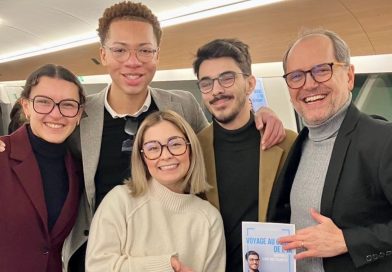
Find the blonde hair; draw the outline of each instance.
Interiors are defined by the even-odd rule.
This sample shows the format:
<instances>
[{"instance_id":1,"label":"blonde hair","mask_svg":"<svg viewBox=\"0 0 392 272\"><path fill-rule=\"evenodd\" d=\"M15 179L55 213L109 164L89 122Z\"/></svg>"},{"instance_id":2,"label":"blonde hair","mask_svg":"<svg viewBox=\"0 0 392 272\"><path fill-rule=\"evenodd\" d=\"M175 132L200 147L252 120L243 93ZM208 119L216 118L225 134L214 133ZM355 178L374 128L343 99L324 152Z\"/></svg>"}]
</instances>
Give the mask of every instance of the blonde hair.
<instances>
[{"instance_id":1,"label":"blonde hair","mask_svg":"<svg viewBox=\"0 0 392 272\"><path fill-rule=\"evenodd\" d=\"M175 112L170 110L158 111L151 114L143 121L139 129L135 138L131 160L132 176L126 183L130 189L133 196L139 196L144 195L147 191L148 185L148 181L151 177L140 151L142 147L144 139L144 135L147 129L163 121L168 121L178 128L184 135L190 144L189 146L190 166L182 184L182 187L185 193L196 194L204 192L210 189L210 185L206 182L206 173L203 155L201 146L195 133L191 127L180 115Z\"/></svg>"}]
</instances>

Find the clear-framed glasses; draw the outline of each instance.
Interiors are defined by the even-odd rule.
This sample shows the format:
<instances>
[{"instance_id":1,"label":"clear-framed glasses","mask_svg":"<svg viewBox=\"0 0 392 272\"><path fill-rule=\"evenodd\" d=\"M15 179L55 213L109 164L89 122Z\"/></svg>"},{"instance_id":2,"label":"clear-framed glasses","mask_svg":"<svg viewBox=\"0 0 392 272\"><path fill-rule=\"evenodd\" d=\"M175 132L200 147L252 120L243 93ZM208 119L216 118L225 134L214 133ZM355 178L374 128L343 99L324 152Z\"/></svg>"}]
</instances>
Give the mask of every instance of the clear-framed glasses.
<instances>
[{"instance_id":1,"label":"clear-framed glasses","mask_svg":"<svg viewBox=\"0 0 392 272\"><path fill-rule=\"evenodd\" d=\"M144 63L149 62L153 59L154 55L159 51L159 48L146 47L142 47L134 49L132 49L122 46L113 46L111 47L107 46L103 46L104 48L109 50L112 54L113 58L120 62L124 62L128 60L131 55L131 52L134 51L136 55L136 57L139 61Z\"/></svg>"},{"instance_id":2,"label":"clear-framed glasses","mask_svg":"<svg viewBox=\"0 0 392 272\"><path fill-rule=\"evenodd\" d=\"M60 114L65 117L71 118L75 117L78 113L81 107L79 102L75 100L71 99L66 99L62 100L57 103L52 99L49 97L38 95L33 98L29 98L28 100L32 102L34 111L40 114L48 114L52 112L56 105L59 109Z\"/></svg>"},{"instance_id":3,"label":"clear-framed glasses","mask_svg":"<svg viewBox=\"0 0 392 272\"><path fill-rule=\"evenodd\" d=\"M317 65L306 71L301 70L297 70L283 75L285 79L288 86L293 89L298 89L304 86L306 82L306 74L309 73L315 82L321 83L325 82L331 79L333 74L333 65L340 66L346 66L346 63L334 62L330 63L325 63Z\"/></svg>"},{"instance_id":4,"label":"clear-framed glasses","mask_svg":"<svg viewBox=\"0 0 392 272\"><path fill-rule=\"evenodd\" d=\"M197 83L198 86L201 92L206 94L212 90L214 85L214 81L217 80L221 87L226 88L232 87L238 74L239 75L249 76L248 74L231 71L225 71L215 78L211 78L207 77L200 79Z\"/></svg>"},{"instance_id":5,"label":"clear-framed glasses","mask_svg":"<svg viewBox=\"0 0 392 272\"><path fill-rule=\"evenodd\" d=\"M137 131L138 127L138 122L136 118L130 117L126 117L125 125L124 128L124 132L130 137L122 142L122 147L121 151L131 153L134 141L135 135Z\"/></svg>"},{"instance_id":6,"label":"clear-framed glasses","mask_svg":"<svg viewBox=\"0 0 392 272\"><path fill-rule=\"evenodd\" d=\"M161 155L164 147L166 147L171 155L175 156L179 156L185 153L187 149L187 146L191 144L188 141L182 137L176 136L169 138L167 144L162 144L158 141L151 141L144 143L140 152L143 153L145 158L151 160L158 159Z\"/></svg>"}]
</instances>

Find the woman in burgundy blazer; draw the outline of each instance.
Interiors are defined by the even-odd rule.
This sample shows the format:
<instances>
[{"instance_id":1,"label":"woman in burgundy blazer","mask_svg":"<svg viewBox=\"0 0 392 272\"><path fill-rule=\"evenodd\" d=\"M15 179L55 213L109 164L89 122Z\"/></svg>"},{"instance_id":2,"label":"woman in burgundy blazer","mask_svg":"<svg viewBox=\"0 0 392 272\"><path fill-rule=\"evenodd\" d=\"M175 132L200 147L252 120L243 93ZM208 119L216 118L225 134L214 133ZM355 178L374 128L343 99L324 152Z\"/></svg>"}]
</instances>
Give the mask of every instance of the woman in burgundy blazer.
<instances>
[{"instance_id":1,"label":"woman in burgundy blazer","mask_svg":"<svg viewBox=\"0 0 392 272\"><path fill-rule=\"evenodd\" d=\"M21 103L29 124L23 126L9 136L0 137L6 145L6 151L0 154L0 271L15 272L23 271L56 272L62 271L61 252L63 242L71 230L76 218L80 192L80 181L81 173L68 150L65 141L75 128L79 122L85 98L82 88L77 78L69 71L61 66L51 65L45 65L31 74L27 80L21 96Z\"/></svg>"}]
</instances>

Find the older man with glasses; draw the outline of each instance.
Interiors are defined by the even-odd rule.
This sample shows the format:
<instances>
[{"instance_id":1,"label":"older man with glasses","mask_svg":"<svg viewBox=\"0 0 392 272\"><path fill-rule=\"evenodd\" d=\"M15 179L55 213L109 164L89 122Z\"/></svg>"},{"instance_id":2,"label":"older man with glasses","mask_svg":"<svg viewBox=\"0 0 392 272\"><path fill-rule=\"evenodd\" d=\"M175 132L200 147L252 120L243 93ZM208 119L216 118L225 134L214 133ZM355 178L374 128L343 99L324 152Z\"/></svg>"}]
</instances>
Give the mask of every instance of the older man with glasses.
<instances>
[{"instance_id":1,"label":"older man with glasses","mask_svg":"<svg viewBox=\"0 0 392 272\"><path fill-rule=\"evenodd\" d=\"M306 126L301 132L289 155L271 194L267 220L272 221L295 223L297 231L295 235L283 237L279 240L285 250L297 249L297 272L352 272L356 271L377 272L391 271L392 265L392 124L376 120L360 112L352 102L351 91L354 85L354 67L350 62L349 46L335 33L321 28L302 33L286 52L283 62L285 77L294 108L304 120Z\"/></svg>"}]
</instances>

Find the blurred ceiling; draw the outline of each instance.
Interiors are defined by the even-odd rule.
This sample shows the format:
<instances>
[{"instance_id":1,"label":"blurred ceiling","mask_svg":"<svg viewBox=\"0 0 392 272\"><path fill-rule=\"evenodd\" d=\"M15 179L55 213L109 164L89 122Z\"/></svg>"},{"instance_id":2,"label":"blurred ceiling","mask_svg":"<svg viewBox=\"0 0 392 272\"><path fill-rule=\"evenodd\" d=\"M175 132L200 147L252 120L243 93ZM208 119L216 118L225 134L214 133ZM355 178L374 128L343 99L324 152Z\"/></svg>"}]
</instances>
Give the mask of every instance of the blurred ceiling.
<instances>
[{"instance_id":1,"label":"blurred ceiling","mask_svg":"<svg viewBox=\"0 0 392 272\"><path fill-rule=\"evenodd\" d=\"M301 28L323 27L335 31L343 37L349 45L354 56L392 53L392 0L331 0L327 1L315 0L287 0L280 2L173 26L165 27L161 48L159 69L164 70L191 67L193 57L198 47L215 38L239 38L250 45L252 56L254 63L281 61L282 56L289 43L294 39ZM2 40L0 47L0 57L36 48L49 43L66 43L70 37L76 37L89 32L94 39L98 19L105 8L119 1L103 0L0 0L0 36ZM47 62L63 65L79 75L105 74L105 69L99 63L99 42L94 43L60 51L3 63L0 63L0 81L18 80L25 79L30 72ZM151 0L142 2L151 8L160 19L200 11L200 4L209 4L210 9L235 2L249 2L251 1L201 1L183 0L179 1L169 0Z\"/></svg>"}]
</instances>

